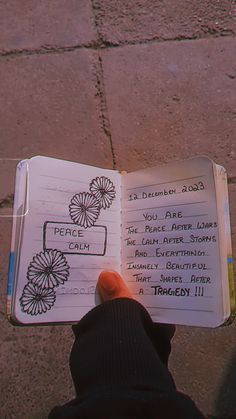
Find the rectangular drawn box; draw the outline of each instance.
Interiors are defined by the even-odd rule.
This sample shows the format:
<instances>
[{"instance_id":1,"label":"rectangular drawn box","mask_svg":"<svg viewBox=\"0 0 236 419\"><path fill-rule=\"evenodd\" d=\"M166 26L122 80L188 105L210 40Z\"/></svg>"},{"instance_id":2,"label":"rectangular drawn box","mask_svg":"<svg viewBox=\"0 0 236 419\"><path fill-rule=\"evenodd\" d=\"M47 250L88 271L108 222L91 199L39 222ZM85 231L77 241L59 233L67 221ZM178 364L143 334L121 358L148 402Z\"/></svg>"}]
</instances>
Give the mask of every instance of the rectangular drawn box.
<instances>
[{"instance_id":1,"label":"rectangular drawn box","mask_svg":"<svg viewBox=\"0 0 236 419\"><path fill-rule=\"evenodd\" d=\"M65 254L91 255L98 256L104 256L106 252L107 240L107 230L106 226L97 225L86 229L73 223L46 221L43 226L43 250L56 249Z\"/></svg>"}]
</instances>

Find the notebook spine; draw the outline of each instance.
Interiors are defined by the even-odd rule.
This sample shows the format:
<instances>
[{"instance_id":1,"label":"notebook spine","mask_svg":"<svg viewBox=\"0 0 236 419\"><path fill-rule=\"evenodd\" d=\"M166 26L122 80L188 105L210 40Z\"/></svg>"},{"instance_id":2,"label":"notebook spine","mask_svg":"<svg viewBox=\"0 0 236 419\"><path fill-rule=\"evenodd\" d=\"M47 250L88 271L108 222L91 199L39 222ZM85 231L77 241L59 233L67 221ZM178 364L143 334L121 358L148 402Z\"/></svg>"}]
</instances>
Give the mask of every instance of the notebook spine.
<instances>
[{"instance_id":1,"label":"notebook spine","mask_svg":"<svg viewBox=\"0 0 236 419\"><path fill-rule=\"evenodd\" d=\"M123 191L123 186L122 177L126 175L127 173L126 171L122 171L120 172L121 176L120 195L120 272L122 276L123 274L123 268L122 264L123 256L123 245L122 241L123 231L123 225L122 221L123 217L122 205Z\"/></svg>"}]
</instances>

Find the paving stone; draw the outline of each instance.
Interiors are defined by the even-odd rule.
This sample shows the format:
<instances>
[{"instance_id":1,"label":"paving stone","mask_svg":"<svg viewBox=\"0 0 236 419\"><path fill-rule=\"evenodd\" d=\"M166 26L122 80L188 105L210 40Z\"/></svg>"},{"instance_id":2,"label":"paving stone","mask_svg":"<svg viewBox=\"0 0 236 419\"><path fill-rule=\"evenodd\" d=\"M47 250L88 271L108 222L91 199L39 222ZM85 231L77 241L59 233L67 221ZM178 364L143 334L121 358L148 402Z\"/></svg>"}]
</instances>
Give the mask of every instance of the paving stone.
<instances>
[{"instance_id":1,"label":"paving stone","mask_svg":"<svg viewBox=\"0 0 236 419\"><path fill-rule=\"evenodd\" d=\"M215 329L178 326L176 334L172 346L172 352L170 362L170 367L178 389L189 395L195 402L200 409L206 414L213 414L218 418L236 417L235 388L236 356L235 351L235 339L236 325L234 321L232 325Z\"/></svg>"},{"instance_id":2,"label":"paving stone","mask_svg":"<svg viewBox=\"0 0 236 419\"><path fill-rule=\"evenodd\" d=\"M88 44L96 41L96 32L93 14L90 1L84 0L79 0L39 1L35 0L16 2L12 0L5 2L0 2L0 24L1 28L0 41L0 51L18 50L57 46L63 47L75 45Z\"/></svg>"},{"instance_id":3,"label":"paving stone","mask_svg":"<svg viewBox=\"0 0 236 419\"><path fill-rule=\"evenodd\" d=\"M229 37L206 40L155 43L147 45L126 46L118 48L112 48L103 52L103 60L105 87L111 127L111 133L118 167L128 171L177 159L181 159L196 155L207 155L220 164L224 165L230 175L235 174L236 143L235 138L236 113L235 104L235 94L236 72L232 57L236 49L235 39Z\"/></svg>"},{"instance_id":4,"label":"paving stone","mask_svg":"<svg viewBox=\"0 0 236 419\"><path fill-rule=\"evenodd\" d=\"M153 0L149 1L141 0L95 0L93 1L96 20L100 35L104 41L116 44L127 42L150 40L151 39L169 39L194 38L234 34L236 33L236 15L234 2L230 0L223 0L219 1L211 0L195 0L191 1L187 0L181 0L181 2L176 2L172 0L165 0L159 1Z\"/></svg>"},{"instance_id":5,"label":"paving stone","mask_svg":"<svg viewBox=\"0 0 236 419\"><path fill-rule=\"evenodd\" d=\"M83 163L100 165L111 168L112 164L110 145L102 128L100 109L100 100L96 83L97 59L96 52L79 50L62 54L33 55L0 60L0 85L1 90L0 105L3 111L0 117L1 131L0 158L25 158L40 154Z\"/></svg>"},{"instance_id":6,"label":"paving stone","mask_svg":"<svg viewBox=\"0 0 236 419\"><path fill-rule=\"evenodd\" d=\"M1 336L5 337L1 344L0 361L1 383L1 418L32 419L47 419L50 410L56 405L62 404L72 399L75 395L69 369L69 355L73 340L72 333L69 326L45 327L28 327L26 328L14 327L7 323L1 316L0 320Z\"/></svg>"}]
</instances>

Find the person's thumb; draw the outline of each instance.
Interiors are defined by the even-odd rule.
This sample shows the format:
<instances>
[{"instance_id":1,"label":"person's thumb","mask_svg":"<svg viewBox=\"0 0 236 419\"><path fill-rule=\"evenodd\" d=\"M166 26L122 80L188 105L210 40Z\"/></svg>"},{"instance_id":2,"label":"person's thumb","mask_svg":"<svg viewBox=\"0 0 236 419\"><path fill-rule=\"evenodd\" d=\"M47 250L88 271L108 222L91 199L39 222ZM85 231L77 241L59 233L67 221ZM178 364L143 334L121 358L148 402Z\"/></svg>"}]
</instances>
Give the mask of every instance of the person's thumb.
<instances>
[{"instance_id":1,"label":"person's thumb","mask_svg":"<svg viewBox=\"0 0 236 419\"><path fill-rule=\"evenodd\" d=\"M123 297L132 298L131 292L130 291L122 278L117 272L113 271L102 271L99 276L97 286L102 301L105 301Z\"/></svg>"}]
</instances>

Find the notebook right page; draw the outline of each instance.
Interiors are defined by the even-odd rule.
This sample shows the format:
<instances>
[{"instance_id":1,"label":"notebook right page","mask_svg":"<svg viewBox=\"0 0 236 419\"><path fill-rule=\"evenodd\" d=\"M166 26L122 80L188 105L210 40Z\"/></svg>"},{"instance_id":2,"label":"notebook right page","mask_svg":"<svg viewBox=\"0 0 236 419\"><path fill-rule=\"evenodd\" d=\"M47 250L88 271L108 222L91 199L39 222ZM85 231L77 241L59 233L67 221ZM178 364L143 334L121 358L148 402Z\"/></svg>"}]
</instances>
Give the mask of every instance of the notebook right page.
<instances>
[{"instance_id":1,"label":"notebook right page","mask_svg":"<svg viewBox=\"0 0 236 419\"><path fill-rule=\"evenodd\" d=\"M216 326L221 323L223 314L218 224L213 162L205 157L198 157L168 164L127 174L122 177L122 272L135 298L146 307L154 321L180 324L206 326Z\"/></svg>"}]
</instances>

